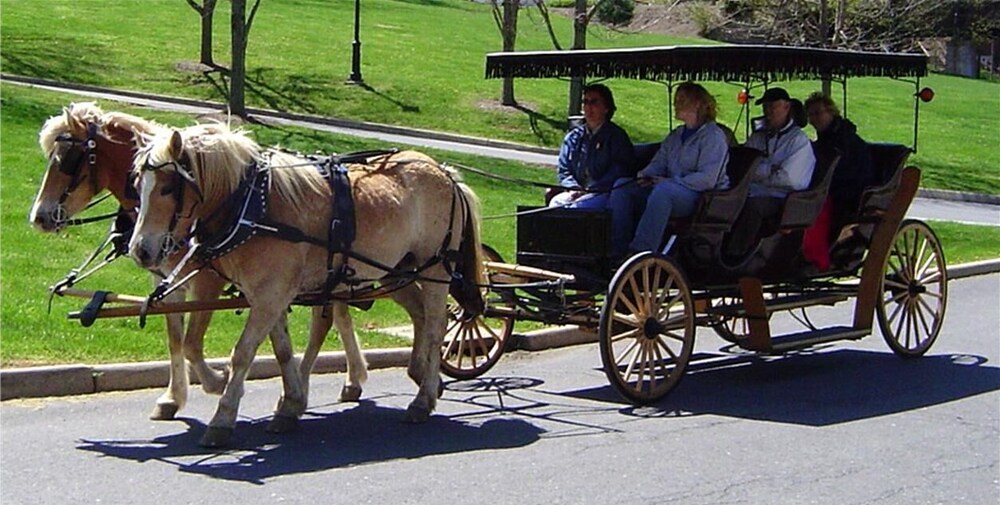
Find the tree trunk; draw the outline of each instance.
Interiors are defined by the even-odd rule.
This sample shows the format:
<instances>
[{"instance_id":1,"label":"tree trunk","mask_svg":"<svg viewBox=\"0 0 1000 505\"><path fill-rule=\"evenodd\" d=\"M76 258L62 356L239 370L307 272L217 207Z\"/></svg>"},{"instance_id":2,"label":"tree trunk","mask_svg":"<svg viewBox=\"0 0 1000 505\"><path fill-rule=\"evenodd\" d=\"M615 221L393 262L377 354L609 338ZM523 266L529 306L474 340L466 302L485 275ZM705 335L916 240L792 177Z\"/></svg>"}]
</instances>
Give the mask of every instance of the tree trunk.
<instances>
[{"instance_id":1,"label":"tree trunk","mask_svg":"<svg viewBox=\"0 0 1000 505\"><path fill-rule=\"evenodd\" d=\"M589 20L587 10L587 0L575 0L574 17L574 38L571 50L586 49L586 33ZM578 116L581 112L581 99L583 84L583 77L573 77L570 82L569 91L568 116Z\"/></svg>"},{"instance_id":2,"label":"tree trunk","mask_svg":"<svg viewBox=\"0 0 1000 505\"><path fill-rule=\"evenodd\" d=\"M517 27L519 4L519 0L503 0L502 32L503 52L511 52L515 50L515 45L517 33ZM514 94L514 85L512 77L505 77L503 80L501 104L507 106L513 106L517 104Z\"/></svg>"},{"instance_id":3,"label":"tree trunk","mask_svg":"<svg viewBox=\"0 0 1000 505\"><path fill-rule=\"evenodd\" d=\"M230 73L230 90L229 103L230 115L246 118L245 99L245 75L246 27L245 17L246 9L246 0L232 0L231 26L232 48L232 59Z\"/></svg>"},{"instance_id":4,"label":"tree trunk","mask_svg":"<svg viewBox=\"0 0 1000 505\"><path fill-rule=\"evenodd\" d=\"M202 13L201 28L201 39L200 62L205 65L212 67L216 67L213 57L213 29L214 11L217 0L205 0Z\"/></svg>"},{"instance_id":5,"label":"tree trunk","mask_svg":"<svg viewBox=\"0 0 1000 505\"><path fill-rule=\"evenodd\" d=\"M829 36L828 13L828 0L821 0L819 13L820 17L819 24L819 36L818 40L821 47L829 47L830 40ZM831 81L829 76L823 76L821 83L822 91L826 96L830 96L831 92Z\"/></svg>"}]
</instances>

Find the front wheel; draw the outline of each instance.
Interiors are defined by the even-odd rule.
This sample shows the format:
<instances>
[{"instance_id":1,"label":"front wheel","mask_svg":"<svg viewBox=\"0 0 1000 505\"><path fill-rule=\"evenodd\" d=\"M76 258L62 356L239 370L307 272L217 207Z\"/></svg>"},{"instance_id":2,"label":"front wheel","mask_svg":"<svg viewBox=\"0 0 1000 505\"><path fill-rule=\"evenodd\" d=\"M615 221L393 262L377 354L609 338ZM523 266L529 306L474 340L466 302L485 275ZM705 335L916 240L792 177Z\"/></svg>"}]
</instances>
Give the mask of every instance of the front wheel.
<instances>
[{"instance_id":1,"label":"front wheel","mask_svg":"<svg viewBox=\"0 0 1000 505\"><path fill-rule=\"evenodd\" d=\"M876 307L880 330L889 347L898 355L905 357L917 357L927 352L938 336L945 315L948 281L945 261L940 242L933 231L927 224L916 220L905 220L900 226L886 261L881 289L881 299Z\"/></svg>"},{"instance_id":2,"label":"front wheel","mask_svg":"<svg viewBox=\"0 0 1000 505\"><path fill-rule=\"evenodd\" d=\"M630 258L618 271L612 280L601 312L599 326L599 342L604 370L611 384L622 396L638 404L651 403L663 397L677 384L684 372L693 351L695 331L694 306L689 287L681 270L672 259L652 253L643 253Z\"/></svg>"},{"instance_id":3,"label":"front wheel","mask_svg":"<svg viewBox=\"0 0 1000 505\"><path fill-rule=\"evenodd\" d=\"M496 364L503 353L513 331L515 321L512 316L501 317L482 314L470 317L463 310L449 295L448 318L448 327L442 344L441 367L442 372L455 379L472 379L485 373ZM488 286L481 289L488 313L490 307L511 306L500 294L489 287L493 285L492 275L487 271ZM482 244L483 259L487 261L504 262L499 254L489 246Z\"/></svg>"}]
</instances>

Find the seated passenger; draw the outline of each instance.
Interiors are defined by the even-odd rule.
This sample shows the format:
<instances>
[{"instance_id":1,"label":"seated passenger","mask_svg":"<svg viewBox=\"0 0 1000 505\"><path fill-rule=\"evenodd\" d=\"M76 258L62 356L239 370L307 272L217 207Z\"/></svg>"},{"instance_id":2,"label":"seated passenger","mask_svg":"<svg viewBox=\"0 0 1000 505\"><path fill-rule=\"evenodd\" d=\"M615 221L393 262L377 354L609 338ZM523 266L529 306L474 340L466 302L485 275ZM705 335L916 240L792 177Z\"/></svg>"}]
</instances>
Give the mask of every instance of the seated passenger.
<instances>
[{"instance_id":1,"label":"seated passenger","mask_svg":"<svg viewBox=\"0 0 1000 505\"><path fill-rule=\"evenodd\" d=\"M695 210L701 191L728 187L728 178L724 168L728 158L728 142L725 134L715 122L717 108L715 98L699 85L689 81L678 86L674 102L675 117L685 123L669 133L648 165L639 171L636 182L626 178L617 181L611 194L612 226L612 254L619 258L628 253L657 250L662 242L668 221L672 217L690 216ZM641 215L637 227L634 219Z\"/></svg>"},{"instance_id":2,"label":"seated passenger","mask_svg":"<svg viewBox=\"0 0 1000 505\"><path fill-rule=\"evenodd\" d=\"M841 157L833 174L829 195L832 202L831 240L835 240L839 234L840 228L851 221L857 211L861 195L865 188L875 183L875 177L872 157L868 145L857 133L857 127L850 121L840 116L839 110L833 100L821 92L815 92L809 96L805 103L810 124L814 127L817 133L816 148L824 150L838 150Z\"/></svg>"},{"instance_id":3,"label":"seated passenger","mask_svg":"<svg viewBox=\"0 0 1000 505\"><path fill-rule=\"evenodd\" d=\"M754 245L764 221L777 216L782 210L785 197L789 192L807 189L810 184L816 161L812 146L808 138L796 123L792 113L792 102L786 90L779 88L770 88L754 103L763 105L766 127L753 133L744 145L760 150L766 156L750 176L749 197L735 223L722 252L730 262L746 256Z\"/></svg>"},{"instance_id":4,"label":"seated passenger","mask_svg":"<svg viewBox=\"0 0 1000 505\"><path fill-rule=\"evenodd\" d=\"M632 163L633 147L628 135L621 127L611 121L616 109L612 93L609 88L600 83L584 86L583 108L585 123L572 129L565 137L558 160L558 184L568 190L554 196L549 203L550 207L566 206L572 208L606 208L608 200L608 192L615 180L626 175Z\"/></svg>"}]
</instances>

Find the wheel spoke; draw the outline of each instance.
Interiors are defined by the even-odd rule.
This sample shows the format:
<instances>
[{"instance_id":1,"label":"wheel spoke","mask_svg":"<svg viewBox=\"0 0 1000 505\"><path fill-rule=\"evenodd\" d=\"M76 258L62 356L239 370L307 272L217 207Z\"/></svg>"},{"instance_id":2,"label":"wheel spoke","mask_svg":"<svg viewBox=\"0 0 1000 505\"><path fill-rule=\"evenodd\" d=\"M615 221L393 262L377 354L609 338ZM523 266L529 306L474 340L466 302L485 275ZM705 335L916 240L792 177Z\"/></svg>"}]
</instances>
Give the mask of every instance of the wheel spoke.
<instances>
[{"instance_id":1,"label":"wheel spoke","mask_svg":"<svg viewBox=\"0 0 1000 505\"><path fill-rule=\"evenodd\" d=\"M926 306L925 302L919 298L917 298L918 304L914 306L914 311L918 317L918 319L923 330L925 335L929 336L932 335L931 327L928 323L924 311L921 307L921 303L925 308ZM927 308L929 312L933 312L928 306Z\"/></svg>"},{"instance_id":2,"label":"wheel spoke","mask_svg":"<svg viewBox=\"0 0 1000 505\"><path fill-rule=\"evenodd\" d=\"M633 276L628 278L629 286L632 290L632 295L633 299L631 300L626 295L625 290L622 290L621 295L619 298L633 313L640 317L644 316L648 313L642 310L638 307L639 297L641 292L638 288L635 281L635 277Z\"/></svg>"},{"instance_id":3,"label":"wheel spoke","mask_svg":"<svg viewBox=\"0 0 1000 505\"><path fill-rule=\"evenodd\" d=\"M650 266L645 266L642 270L641 280L644 288L641 294L641 299L644 304L648 314L651 310L653 306L652 304L653 294L653 288L650 283Z\"/></svg>"},{"instance_id":4,"label":"wheel spoke","mask_svg":"<svg viewBox=\"0 0 1000 505\"><path fill-rule=\"evenodd\" d=\"M619 355L619 359L616 360L616 366L620 366L630 354L634 354L636 351L639 344L639 340L637 339L629 343L625 350ZM625 374L631 373L629 371L634 365L635 361L633 358Z\"/></svg>"},{"instance_id":5,"label":"wheel spoke","mask_svg":"<svg viewBox=\"0 0 1000 505\"><path fill-rule=\"evenodd\" d=\"M626 314L621 312L615 311L612 315L613 321L633 327L639 327L641 324L638 318L632 314Z\"/></svg>"},{"instance_id":6,"label":"wheel spoke","mask_svg":"<svg viewBox=\"0 0 1000 505\"><path fill-rule=\"evenodd\" d=\"M897 281L891 278L886 277L884 281L884 286L887 287L897 288L898 289L905 290L909 287L905 284Z\"/></svg>"},{"instance_id":7,"label":"wheel spoke","mask_svg":"<svg viewBox=\"0 0 1000 505\"><path fill-rule=\"evenodd\" d=\"M641 329L637 328L632 329L612 336L610 339L612 343L620 341L627 338L635 338L640 335Z\"/></svg>"},{"instance_id":8,"label":"wheel spoke","mask_svg":"<svg viewBox=\"0 0 1000 505\"><path fill-rule=\"evenodd\" d=\"M678 356L663 339L657 339L657 343L659 347L666 351L674 361L676 363L678 360Z\"/></svg>"},{"instance_id":9,"label":"wheel spoke","mask_svg":"<svg viewBox=\"0 0 1000 505\"><path fill-rule=\"evenodd\" d=\"M639 318L645 315L645 312L641 311L637 305L627 295L624 289L619 292L621 294L615 299L625 305L626 309ZM634 286L634 278L629 278L630 283L633 287L633 296L638 292Z\"/></svg>"}]
</instances>

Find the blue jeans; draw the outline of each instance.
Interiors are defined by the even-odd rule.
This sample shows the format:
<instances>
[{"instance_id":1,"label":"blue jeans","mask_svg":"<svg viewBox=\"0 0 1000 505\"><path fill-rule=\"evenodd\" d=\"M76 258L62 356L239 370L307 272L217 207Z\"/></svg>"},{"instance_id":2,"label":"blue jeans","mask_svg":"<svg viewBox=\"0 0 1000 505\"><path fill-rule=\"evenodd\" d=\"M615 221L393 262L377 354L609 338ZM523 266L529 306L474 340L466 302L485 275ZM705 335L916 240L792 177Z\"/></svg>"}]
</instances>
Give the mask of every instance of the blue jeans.
<instances>
[{"instance_id":1,"label":"blue jeans","mask_svg":"<svg viewBox=\"0 0 1000 505\"><path fill-rule=\"evenodd\" d=\"M665 229L670 218L690 216L694 213L700 193L670 179L661 180L653 186L643 187L636 183L628 183L629 179L619 179L615 184L616 189L611 193L610 206L612 213L612 253L618 257L630 252L657 251L662 243ZM635 223L636 217L641 215L637 227Z\"/></svg>"}]
</instances>

